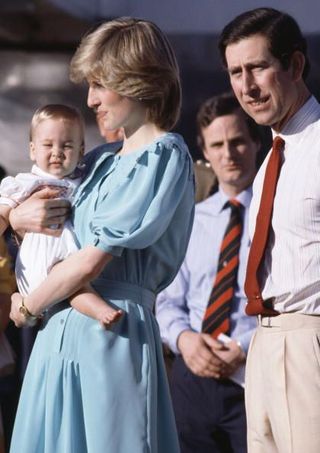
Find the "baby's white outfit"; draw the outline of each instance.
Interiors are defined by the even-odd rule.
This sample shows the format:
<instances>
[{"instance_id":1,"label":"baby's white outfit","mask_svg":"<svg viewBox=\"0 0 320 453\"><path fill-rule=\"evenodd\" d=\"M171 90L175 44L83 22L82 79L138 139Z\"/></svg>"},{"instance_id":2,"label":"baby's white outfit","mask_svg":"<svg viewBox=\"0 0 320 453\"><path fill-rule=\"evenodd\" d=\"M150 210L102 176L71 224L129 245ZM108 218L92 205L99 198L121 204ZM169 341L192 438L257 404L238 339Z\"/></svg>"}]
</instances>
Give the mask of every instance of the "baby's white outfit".
<instances>
[{"instance_id":1,"label":"baby's white outfit","mask_svg":"<svg viewBox=\"0 0 320 453\"><path fill-rule=\"evenodd\" d=\"M17 285L20 293L25 296L37 288L46 277L51 269L54 265L79 249L76 237L73 231L71 222L67 220L64 225L62 233L60 237L54 237L40 233L36 233L28 232L25 234L17 255L15 267ZM3 179L0 185L0 204L5 204L14 208L29 197L30 195L44 187L52 186L62 188L59 198L63 198L72 201L72 197L81 181L81 178L74 179L67 177L63 179L57 179L52 175L45 172L35 165L32 166L31 173L20 173L14 177L10 176Z\"/></svg>"}]
</instances>

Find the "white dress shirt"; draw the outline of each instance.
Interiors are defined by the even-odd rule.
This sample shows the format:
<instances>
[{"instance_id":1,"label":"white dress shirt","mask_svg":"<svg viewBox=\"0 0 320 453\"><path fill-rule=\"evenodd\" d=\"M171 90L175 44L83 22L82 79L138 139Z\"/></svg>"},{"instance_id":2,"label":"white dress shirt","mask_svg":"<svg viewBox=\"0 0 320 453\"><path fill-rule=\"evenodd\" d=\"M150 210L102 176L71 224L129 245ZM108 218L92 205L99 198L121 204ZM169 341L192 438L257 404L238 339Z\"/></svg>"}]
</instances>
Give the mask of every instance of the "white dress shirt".
<instances>
[{"instance_id":1,"label":"white dress shirt","mask_svg":"<svg viewBox=\"0 0 320 453\"><path fill-rule=\"evenodd\" d=\"M279 135L285 140L282 165L275 195L271 229L264 260L261 270L262 295L263 299L275 297L274 308L280 312L296 312L320 315L320 106L313 96L303 106L290 120ZM269 152L256 177L253 187L253 198L250 209L250 237L252 238L255 227L255 221L259 206L266 165L270 156Z\"/></svg>"},{"instance_id":2,"label":"white dress shirt","mask_svg":"<svg viewBox=\"0 0 320 453\"><path fill-rule=\"evenodd\" d=\"M189 330L200 332L204 314L210 296L217 271L221 244L230 216L231 211L230 207L224 208L225 203L230 199L221 190L196 206L194 224L185 259L174 281L163 291L158 296L156 306L156 313L163 342L167 344L174 353L179 353L177 346L177 340L182 331ZM251 187L239 194L236 198L244 207L243 212L243 231L240 250L238 274L238 286L235 291L232 303L230 318L231 323L230 336L240 342L243 349L246 353L252 334L256 326L256 318L245 315L245 307L247 300L244 291L244 283L248 253L250 247L248 228L249 207L252 195Z\"/></svg>"}]
</instances>

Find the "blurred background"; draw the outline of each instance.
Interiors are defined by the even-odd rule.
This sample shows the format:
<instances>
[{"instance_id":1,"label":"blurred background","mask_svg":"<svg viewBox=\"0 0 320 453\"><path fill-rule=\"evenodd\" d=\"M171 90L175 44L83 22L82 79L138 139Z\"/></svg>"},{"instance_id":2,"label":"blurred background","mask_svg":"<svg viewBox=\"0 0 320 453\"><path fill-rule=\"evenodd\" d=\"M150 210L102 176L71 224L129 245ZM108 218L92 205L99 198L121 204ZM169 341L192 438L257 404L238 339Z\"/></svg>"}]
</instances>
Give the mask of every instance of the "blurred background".
<instances>
[{"instance_id":1,"label":"blurred background","mask_svg":"<svg viewBox=\"0 0 320 453\"><path fill-rule=\"evenodd\" d=\"M167 34L176 52L180 67L183 86L183 106L181 118L176 130L183 134L195 159L199 157L195 137L195 115L200 103L208 97L229 88L229 82L220 62L217 47L217 40L222 27L236 15L248 9L260 6L270 6L287 11L296 18L307 38L312 68L308 83L314 94L320 99L320 35L319 30L320 2L316 0L303 1L295 0L267 1L247 0L149 0L0 0L0 163L9 174L29 170L28 143L29 124L34 110L42 104L60 102L78 106L86 118L86 150L104 141L99 134L94 116L86 106L86 87L72 85L68 78L68 63L82 35L92 26L102 21L125 15L149 19L157 23ZM268 131L264 131L266 148L269 140Z\"/></svg>"}]
</instances>

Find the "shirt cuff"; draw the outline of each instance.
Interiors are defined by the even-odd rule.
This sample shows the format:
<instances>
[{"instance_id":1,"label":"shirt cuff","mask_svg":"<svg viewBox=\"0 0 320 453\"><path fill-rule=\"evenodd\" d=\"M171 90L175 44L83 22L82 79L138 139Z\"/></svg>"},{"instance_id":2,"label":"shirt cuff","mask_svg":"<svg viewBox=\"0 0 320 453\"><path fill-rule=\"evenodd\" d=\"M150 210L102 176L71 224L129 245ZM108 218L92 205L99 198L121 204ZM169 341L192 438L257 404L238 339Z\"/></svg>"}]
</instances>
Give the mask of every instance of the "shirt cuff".
<instances>
[{"instance_id":1,"label":"shirt cuff","mask_svg":"<svg viewBox=\"0 0 320 453\"><path fill-rule=\"evenodd\" d=\"M10 198L1 197L0 200L0 204L8 206L12 208L16 208L18 206L18 202Z\"/></svg>"},{"instance_id":2,"label":"shirt cuff","mask_svg":"<svg viewBox=\"0 0 320 453\"><path fill-rule=\"evenodd\" d=\"M243 350L246 355L247 355L250 343L252 336L255 331L255 329L251 329L251 330L241 335L238 335L236 339L235 340L240 342L242 350Z\"/></svg>"},{"instance_id":3,"label":"shirt cuff","mask_svg":"<svg viewBox=\"0 0 320 453\"><path fill-rule=\"evenodd\" d=\"M175 323L170 329L169 338L170 336L169 342L169 346L170 348L176 355L181 354L177 346L177 341L180 334L184 331L188 330L192 330L191 326L187 323L181 322L177 323Z\"/></svg>"}]
</instances>

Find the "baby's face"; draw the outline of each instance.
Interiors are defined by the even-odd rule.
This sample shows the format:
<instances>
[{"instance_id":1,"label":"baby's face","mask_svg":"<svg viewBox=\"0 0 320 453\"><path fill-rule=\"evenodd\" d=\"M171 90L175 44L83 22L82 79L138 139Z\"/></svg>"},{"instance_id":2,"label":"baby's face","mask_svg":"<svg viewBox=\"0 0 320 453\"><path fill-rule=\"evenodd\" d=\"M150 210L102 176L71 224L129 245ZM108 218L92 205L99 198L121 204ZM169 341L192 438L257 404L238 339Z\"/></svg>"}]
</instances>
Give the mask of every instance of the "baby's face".
<instances>
[{"instance_id":1,"label":"baby's face","mask_svg":"<svg viewBox=\"0 0 320 453\"><path fill-rule=\"evenodd\" d=\"M82 131L78 122L64 119L47 119L41 121L34 130L33 135L33 139L30 143L30 154L31 160L35 162L40 169L60 179L72 173L83 154L83 140Z\"/></svg>"}]
</instances>

